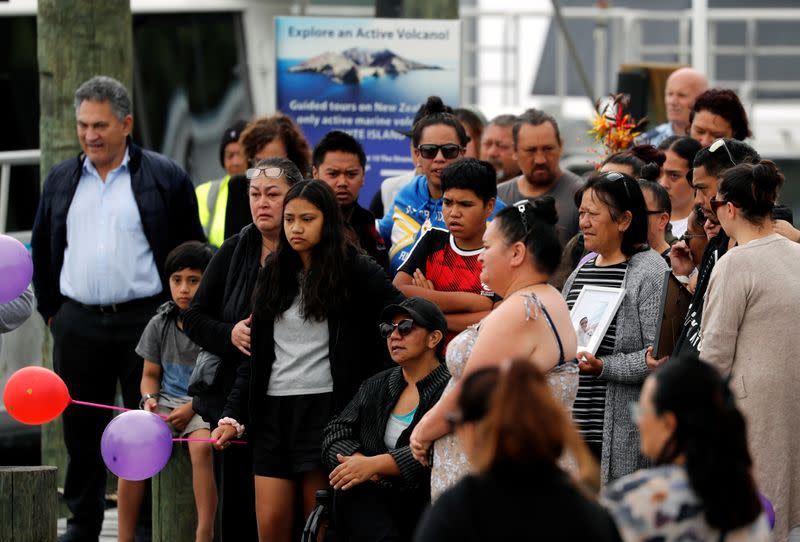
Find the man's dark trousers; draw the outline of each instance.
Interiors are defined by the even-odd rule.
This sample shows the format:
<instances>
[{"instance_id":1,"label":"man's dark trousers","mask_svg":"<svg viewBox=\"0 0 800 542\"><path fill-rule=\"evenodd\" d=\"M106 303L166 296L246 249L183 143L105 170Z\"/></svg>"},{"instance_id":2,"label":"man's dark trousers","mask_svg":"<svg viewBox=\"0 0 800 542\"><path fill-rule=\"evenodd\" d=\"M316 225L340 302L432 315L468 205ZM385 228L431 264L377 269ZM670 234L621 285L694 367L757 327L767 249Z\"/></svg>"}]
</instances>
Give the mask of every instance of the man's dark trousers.
<instances>
[{"instance_id":1,"label":"man's dark trousers","mask_svg":"<svg viewBox=\"0 0 800 542\"><path fill-rule=\"evenodd\" d=\"M120 385L124 406L133 409L138 408L143 361L135 352L135 348L147 323L155 313L160 300L150 299L123 306L117 311L88 308L70 300L66 300L54 317L51 326L54 339L54 368L65 382L73 399L109 405L114 404L117 380ZM104 499L106 484L106 468L101 456L100 441L104 429L112 417L109 410L76 405L71 405L64 411L63 418L65 444L69 455L65 481L64 498L73 516L68 522L70 531L77 530L89 540L95 540L101 529L104 513ZM149 506L143 506L144 519L149 523Z\"/></svg>"}]
</instances>

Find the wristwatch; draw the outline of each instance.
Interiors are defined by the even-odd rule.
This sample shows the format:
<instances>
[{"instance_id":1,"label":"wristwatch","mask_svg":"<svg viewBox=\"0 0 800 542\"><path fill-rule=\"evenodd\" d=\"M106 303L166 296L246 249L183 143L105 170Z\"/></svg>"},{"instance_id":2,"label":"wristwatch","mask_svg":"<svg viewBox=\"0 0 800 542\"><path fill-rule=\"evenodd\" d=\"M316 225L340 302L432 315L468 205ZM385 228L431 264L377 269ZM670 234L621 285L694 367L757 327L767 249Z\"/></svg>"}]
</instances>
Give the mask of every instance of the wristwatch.
<instances>
[{"instance_id":1,"label":"wristwatch","mask_svg":"<svg viewBox=\"0 0 800 542\"><path fill-rule=\"evenodd\" d=\"M149 394L151 393L147 393L142 396L142 397L139 403L139 409L144 409L144 405L149 399L153 399L157 401L157 400L160 395L159 393Z\"/></svg>"}]
</instances>

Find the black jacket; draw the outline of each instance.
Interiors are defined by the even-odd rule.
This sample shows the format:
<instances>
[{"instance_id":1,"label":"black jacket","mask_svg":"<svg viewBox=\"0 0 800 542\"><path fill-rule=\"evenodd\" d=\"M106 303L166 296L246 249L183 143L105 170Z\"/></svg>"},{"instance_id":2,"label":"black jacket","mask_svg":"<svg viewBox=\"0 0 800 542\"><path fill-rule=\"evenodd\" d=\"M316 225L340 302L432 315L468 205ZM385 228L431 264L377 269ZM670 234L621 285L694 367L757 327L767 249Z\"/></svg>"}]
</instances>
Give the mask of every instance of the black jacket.
<instances>
[{"instance_id":1,"label":"black jacket","mask_svg":"<svg viewBox=\"0 0 800 542\"><path fill-rule=\"evenodd\" d=\"M430 470L414 459L409 446L411 433L421 418L439 399L450 377L446 365L442 363L428 375L416 384L419 395L419 403L411 424L401 434L393 450L387 450L384 440L386 426L392 411L406 386L401 367L392 368L375 375L364 382L356 395L337 417L332 420L325 429L325 436L322 446L323 461L328 469L332 470L339 465L336 454L348 456L358 451L367 456L372 456L389 453L398 465L402 478L402 486L420 488L430 495Z\"/></svg>"},{"instance_id":2,"label":"black jacket","mask_svg":"<svg viewBox=\"0 0 800 542\"><path fill-rule=\"evenodd\" d=\"M385 269L389 270L389 264L388 251L382 238L378 232L375 221L375 217L372 213L355 202L352 208L345 211L346 222L355 234L356 240L361 249Z\"/></svg>"},{"instance_id":3,"label":"black jacket","mask_svg":"<svg viewBox=\"0 0 800 542\"><path fill-rule=\"evenodd\" d=\"M439 497L425 513L417 528L414 540L420 542L452 540L467 541L500 541L523 540L616 542L621 540L612 518L606 510L586 497L575 487L566 474L553 465L541 464L537 465L506 465L494 468L487 474L469 475Z\"/></svg>"},{"instance_id":4,"label":"black jacket","mask_svg":"<svg viewBox=\"0 0 800 542\"><path fill-rule=\"evenodd\" d=\"M385 340L380 337L378 329L381 312L385 306L401 302L404 298L403 294L393 287L384 270L366 255L352 253L347 261L348 271L346 275L351 298L336 314L328 317L329 337L329 357L333 382L333 414L338 413L353 397L363 381L391 364ZM275 357L274 340L274 319L267 320L254 316L251 329L251 357L246 359L239 367L237 377L223 413L223 417L232 417L243 424L254 418L262 409Z\"/></svg>"},{"instance_id":5,"label":"black jacket","mask_svg":"<svg viewBox=\"0 0 800 542\"><path fill-rule=\"evenodd\" d=\"M684 322L683 327L674 347L672 357L682 354L690 354L699 355L700 331L702 319L704 301L711 274L716 263L727 252L730 238L721 228L717 235L709 241L705 248L699 269L699 273L695 291L692 297Z\"/></svg>"},{"instance_id":6,"label":"black jacket","mask_svg":"<svg viewBox=\"0 0 800 542\"><path fill-rule=\"evenodd\" d=\"M206 240L199 220L197 202L192 182L186 172L175 162L157 153L141 149L128 138L128 143L131 184L145 234L151 249L165 292L168 286L164 275L164 264L167 254L178 245L189 240ZM75 158L63 161L53 167L45 180L32 232L33 282L37 299L37 309L46 321L56 313L63 302L59 284L66 246L67 216L81 176L85 155L81 154Z\"/></svg>"},{"instance_id":7,"label":"black jacket","mask_svg":"<svg viewBox=\"0 0 800 542\"><path fill-rule=\"evenodd\" d=\"M252 223L226 240L215 254L205 271L202 280L190 307L183 316L184 332L196 343L206 350L221 357L222 363L214 389L193 397L193 409L207 421L215 425L220 418L226 401L235 381L238 367L246 357L231 343L231 332L236 323L248 317L252 311L252 296L260 266L262 236Z\"/></svg>"}]
</instances>

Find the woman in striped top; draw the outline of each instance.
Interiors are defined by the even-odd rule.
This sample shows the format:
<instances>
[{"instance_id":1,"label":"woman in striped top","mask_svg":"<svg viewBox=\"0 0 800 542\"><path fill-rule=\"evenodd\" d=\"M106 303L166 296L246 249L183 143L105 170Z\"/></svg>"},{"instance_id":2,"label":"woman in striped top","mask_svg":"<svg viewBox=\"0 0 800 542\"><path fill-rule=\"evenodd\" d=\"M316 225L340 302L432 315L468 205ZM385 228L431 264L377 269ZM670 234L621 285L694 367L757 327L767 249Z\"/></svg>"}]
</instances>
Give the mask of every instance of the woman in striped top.
<instances>
[{"instance_id":1,"label":"woman in striped top","mask_svg":"<svg viewBox=\"0 0 800 542\"><path fill-rule=\"evenodd\" d=\"M409 445L410 434L419 420L438 400L450 376L443 359L443 339L448 327L444 315L435 304L421 297L410 297L399 304L387 306L382 315L381 335L385 337L392 359L398 366L380 373L365 381L357 394L341 413L328 424L322 447L323 460L330 473L330 483L336 489L335 520L337 537L367 542L371 540L409 540L419 517L430 498L430 471L413 458Z\"/></svg>"},{"instance_id":2,"label":"woman in striped top","mask_svg":"<svg viewBox=\"0 0 800 542\"><path fill-rule=\"evenodd\" d=\"M647 246L647 217L645 201L638 183L628 175L616 172L607 172L592 177L576 195L576 204L579 208L579 224L585 238L586 249L599 254L574 270L566 282L562 293L571 309L585 285L625 288L623 300L595 355L579 351L580 383L573 410L573 415L586 441L601 463L602 482L606 483L646 465L639 453L639 440L637 428L627 413L627 403L636 400L642 383L649 373L648 358L655 365L649 351L654 339L663 273L667 266L662 257Z\"/></svg>"}]
</instances>

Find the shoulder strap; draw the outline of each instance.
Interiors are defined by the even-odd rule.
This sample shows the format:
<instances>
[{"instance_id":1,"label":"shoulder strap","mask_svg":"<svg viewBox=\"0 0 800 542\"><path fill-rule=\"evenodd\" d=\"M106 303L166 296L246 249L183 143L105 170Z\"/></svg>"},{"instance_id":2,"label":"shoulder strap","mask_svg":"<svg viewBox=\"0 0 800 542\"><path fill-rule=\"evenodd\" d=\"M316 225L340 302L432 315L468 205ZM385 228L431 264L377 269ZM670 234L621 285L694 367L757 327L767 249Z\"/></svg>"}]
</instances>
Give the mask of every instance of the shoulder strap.
<instances>
[{"instance_id":1,"label":"shoulder strap","mask_svg":"<svg viewBox=\"0 0 800 542\"><path fill-rule=\"evenodd\" d=\"M557 366L563 364L565 360L563 345L558 332L547 310L541 301L535 293L531 292L531 293L522 294L526 312L527 319L536 318L531 314L529 303L534 303L536 307L540 309L544 315L547 323L554 335L558 345L560 354Z\"/></svg>"}]
</instances>

